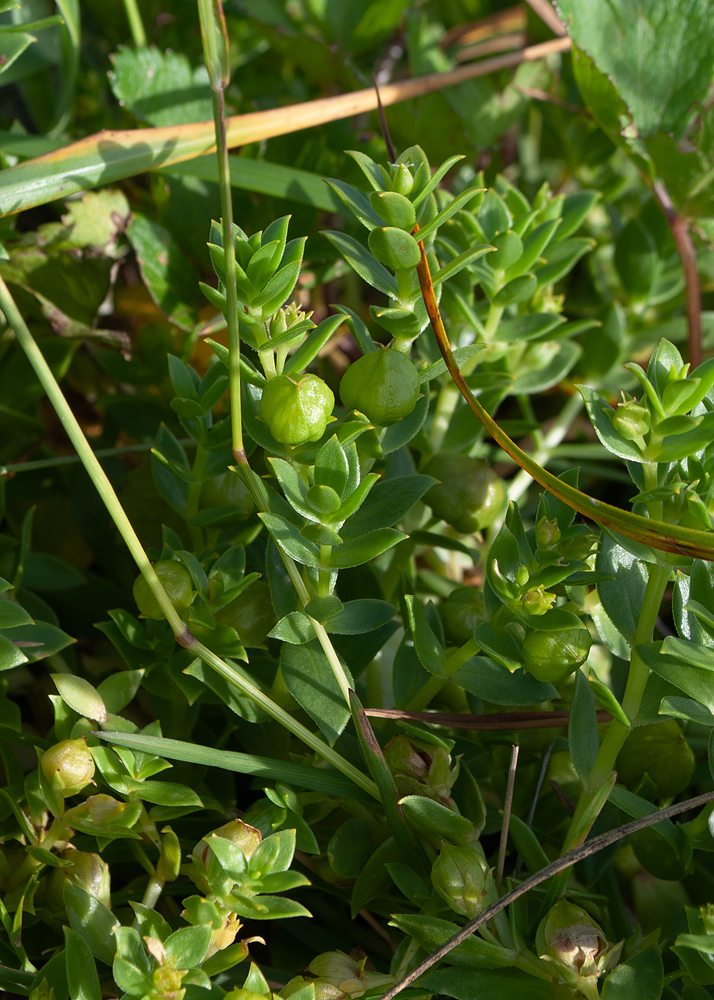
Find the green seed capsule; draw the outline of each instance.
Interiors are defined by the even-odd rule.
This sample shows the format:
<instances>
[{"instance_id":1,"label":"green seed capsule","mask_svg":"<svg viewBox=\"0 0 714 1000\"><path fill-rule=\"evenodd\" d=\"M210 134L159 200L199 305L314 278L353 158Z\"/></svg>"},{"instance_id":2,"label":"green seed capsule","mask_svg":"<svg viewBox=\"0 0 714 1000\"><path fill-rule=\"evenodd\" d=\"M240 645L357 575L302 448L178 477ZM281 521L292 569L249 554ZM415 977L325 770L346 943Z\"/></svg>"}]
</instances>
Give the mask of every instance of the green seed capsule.
<instances>
[{"instance_id":1,"label":"green seed capsule","mask_svg":"<svg viewBox=\"0 0 714 1000\"><path fill-rule=\"evenodd\" d=\"M587 628L581 628L568 628L556 631L534 631L527 635L523 642L522 651L525 668L539 681L553 683L563 680L587 659L593 641Z\"/></svg>"},{"instance_id":2,"label":"green seed capsule","mask_svg":"<svg viewBox=\"0 0 714 1000\"><path fill-rule=\"evenodd\" d=\"M495 897L495 889L490 869L482 853L473 847L446 845L442 849L432 868L431 877L433 887L453 911L473 920Z\"/></svg>"},{"instance_id":3,"label":"green seed capsule","mask_svg":"<svg viewBox=\"0 0 714 1000\"><path fill-rule=\"evenodd\" d=\"M340 397L345 406L365 414L372 423L382 426L391 425L413 411L420 394L420 381L416 368L404 353L391 349L379 349L360 358L347 369L340 384Z\"/></svg>"},{"instance_id":4,"label":"green seed capsule","mask_svg":"<svg viewBox=\"0 0 714 1000\"><path fill-rule=\"evenodd\" d=\"M269 381L263 391L260 403L260 414L275 439L284 444L294 446L321 439L334 405L334 395L324 381L316 375L303 375L298 381L287 375L277 376Z\"/></svg>"},{"instance_id":5,"label":"green seed capsule","mask_svg":"<svg viewBox=\"0 0 714 1000\"><path fill-rule=\"evenodd\" d=\"M95 772L94 761L84 739L72 739L59 742L44 752L40 760L42 771L51 784L65 797L70 796L78 792L91 782Z\"/></svg>"},{"instance_id":6,"label":"green seed capsule","mask_svg":"<svg viewBox=\"0 0 714 1000\"><path fill-rule=\"evenodd\" d=\"M506 503L506 495L503 482L485 463L459 453L444 452L433 457L424 468L424 473L438 479L440 483L431 487L425 496L424 502L430 506L434 515L464 534L469 534L487 527L501 515Z\"/></svg>"},{"instance_id":7,"label":"green seed capsule","mask_svg":"<svg viewBox=\"0 0 714 1000\"><path fill-rule=\"evenodd\" d=\"M156 562L153 567L166 591L171 602L179 614L188 608L194 599L193 582L190 574L184 565L176 560L169 559ZM133 595L139 611L144 617L154 620L163 620L165 616L152 591L142 575L135 580L133 587Z\"/></svg>"}]
</instances>

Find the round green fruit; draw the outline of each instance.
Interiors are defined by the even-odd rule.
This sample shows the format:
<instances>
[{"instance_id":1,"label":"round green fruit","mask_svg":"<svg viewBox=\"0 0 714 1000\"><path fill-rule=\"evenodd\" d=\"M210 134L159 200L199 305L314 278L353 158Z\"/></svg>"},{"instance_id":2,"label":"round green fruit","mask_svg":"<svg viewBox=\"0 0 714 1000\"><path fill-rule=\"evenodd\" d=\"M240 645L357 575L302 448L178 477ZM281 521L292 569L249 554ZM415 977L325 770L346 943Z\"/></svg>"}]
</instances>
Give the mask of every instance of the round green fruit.
<instances>
[{"instance_id":1,"label":"round green fruit","mask_svg":"<svg viewBox=\"0 0 714 1000\"><path fill-rule=\"evenodd\" d=\"M483 591L471 586L463 586L455 589L438 607L439 616L442 622L447 640L455 645L460 646L472 638L476 627L486 621L488 616L485 611Z\"/></svg>"},{"instance_id":2,"label":"round green fruit","mask_svg":"<svg viewBox=\"0 0 714 1000\"><path fill-rule=\"evenodd\" d=\"M434 515L452 526L462 534L469 534L487 527L501 515L506 505L506 493L502 480L483 462L459 453L444 452L432 457L422 472L439 480L438 484L431 487L424 497L424 502L430 506Z\"/></svg>"},{"instance_id":3,"label":"round green fruit","mask_svg":"<svg viewBox=\"0 0 714 1000\"><path fill-rule=\"evenodd\" d=\"M215 614L216 622L235 628L243 645L250 648L261 646L276 623L276 618L270 596L268 585L263 581L258 580L246 588L240 595Z\"/></svg>"},{"instance_id":4,"label":"round green fruit","mask_svg":"<svg viewBox=\"0 0 714 1000\"><path fill-rule=\"evenodd\" d=\"M616 767L619 781L629 787L636 786L646 772L656 786L659 797L670 798L678 794L688 787L695 768L694 755L675 719L668 719L661 722L635 727L627 738L617 758Z\"/></svg>"},{"instance_id":5,"label":"round green fruit","mask_svg":"<svg viewBox=\"0 0 714 1000\"><path fill-rule=\"evenodd\" d=\"M388 426L404 418L413 411L420 394L420 380L416 369L407 356L397 350L379 348L355 361L343 375L340 385L340 397L345 407L365 414L372 423L381 426Z\"/></svg>"},{"instance_id":6,"label":"round green fruit","mask_svg":"<svg viewBox=\"0 0 714 1000\"><path fill-rule=\"evenodd\" d=\"M64 796L70 796L80 791L92 780L95 772L94 761L84 739L69 739L57 743L44 752L40 760L41 769L54 788Z\"/></svg>"},{"instance_id":7,"label":"round green fruit","mask_svg":"<svg viewBox=\"0 0 714 1000\"><path fill-rule=\"evenodd\" d=\"M281 443L292 446L300 445L310 441L318 441L324 433L334 405L334 395L324 381L316 375L308 374L302 376L298 381L287 375L276 376L265 385L260 403L260 415L268 426L273 437Z\"/></svg>"},{"instance_id":8,"label":"round green fruit","mask_svg":"<svg viewBox=\"0 0 714 1000\"><path fill-rule=\"evenodd\" d=\"M587 627L562 629L557 631L532 631L525 637L522 647L525 668L540 682L557 683L573 673L587 658L593 641Z\"/></svg>"},{"instance_id":9,"label":"round green fruit","mask_svg":"<svg viewBox=\"0 0 714 1000\"><path fill-rule=\"evenodd\" d=\"M190 574L183 564L175 560L170 559L157 561L153 567L169 598L174 607L179 614L188 608L192 602L194 597L193 584ZM139 611L144 617L155 620L163 620L165 616L155 596L143 576L139 576L135 581L133 587L133 595Z\"/></svg>"}]
</instances>

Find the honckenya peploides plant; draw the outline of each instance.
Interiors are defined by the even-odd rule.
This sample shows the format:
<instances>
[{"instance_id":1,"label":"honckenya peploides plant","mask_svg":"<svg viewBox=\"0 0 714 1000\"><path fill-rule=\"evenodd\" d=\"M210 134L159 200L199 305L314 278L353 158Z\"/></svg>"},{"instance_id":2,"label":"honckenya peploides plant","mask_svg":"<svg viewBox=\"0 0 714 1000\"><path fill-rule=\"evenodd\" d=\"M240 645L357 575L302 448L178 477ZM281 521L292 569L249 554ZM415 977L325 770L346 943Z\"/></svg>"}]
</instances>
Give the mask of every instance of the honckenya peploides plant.
<instances>
[{"instance_id":1,"label":"honckenya peploides plant","mask_svg":"<svg viewBox=\"0 0 714 1000\"><path fill-rule=\"evenodd\" d=\"M79 192L56 212L4 222L0 279L0 516L0 989L33 1000L346 1000L433 996L538 1000L706 1000L714 987L714 687L714 361L711 340L712 135L713 11L701 3L529 3L529 12L496 4L264 3L199 0L196 26L184 11L156 13L152 47L137 4L124 3L134 46L119 47L116 23L93 2L32 21L9 0L0 62L22 111L1 138L0 208L9 214ZM91 97L110 48L111 115ZM357 117L379 103L380 130ZM58 106L42 89L61 79ZM229 144L264 141L229 157Z\"/></svg>"}]
</instances>

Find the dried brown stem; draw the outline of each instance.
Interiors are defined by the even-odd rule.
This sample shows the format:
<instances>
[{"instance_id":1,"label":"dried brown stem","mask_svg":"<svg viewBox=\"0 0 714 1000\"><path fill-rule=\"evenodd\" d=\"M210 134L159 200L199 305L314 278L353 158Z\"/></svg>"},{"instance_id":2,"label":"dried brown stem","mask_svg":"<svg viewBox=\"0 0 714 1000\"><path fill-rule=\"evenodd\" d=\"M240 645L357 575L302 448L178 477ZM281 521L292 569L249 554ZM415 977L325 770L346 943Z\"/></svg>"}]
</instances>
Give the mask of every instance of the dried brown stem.
<instances>
[{"instance_id":1,"label":"dried brown stem","mask_svg":"<svg viewBox=\"0 0 714 1000\"><path fill-rule=\"evenodd\" d=\"M500 730L511 731L531 729L554 728L566 728L569 722L570 713L566 710L497 713L485 715L423 711L411 711L399 709L365 709L365 714L372 717L395 719L408 719L456 729L489 731ZM602 724L611 720L610 714L604 710L597 710L597 721Z\"/></svg>"},{"instance_id":2,"label":"dried brown stem","mask_svg":"<svg viewBox=\"0 0 714 1000\"><path fill-rule=\"evenodd\" d=\"M697 267L696 252L692 239L689 220L676 210L662 181L656 180L653 185L654 194L667 220L678 251L682 261L685 280L686 308L688 332L688 359L692 368L696 368L702 361L701 286Z\"/></svg>"}]
</instances>

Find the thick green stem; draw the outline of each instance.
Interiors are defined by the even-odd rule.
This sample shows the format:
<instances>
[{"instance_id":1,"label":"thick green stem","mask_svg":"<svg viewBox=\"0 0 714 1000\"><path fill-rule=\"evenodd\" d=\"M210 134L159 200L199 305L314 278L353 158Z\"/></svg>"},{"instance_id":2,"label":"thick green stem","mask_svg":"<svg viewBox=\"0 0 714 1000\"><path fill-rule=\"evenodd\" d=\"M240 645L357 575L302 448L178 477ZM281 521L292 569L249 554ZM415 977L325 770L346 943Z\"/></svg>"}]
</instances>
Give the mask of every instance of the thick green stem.
<instances>
[{"instance_id":1,"label":"thick green stem","mask_svg":"<svg viewBox=\"0 0 714 1000\"><path fill-rule=\"evenodd\" d=\"M649 673L649 669L637 652L636 646L651 642L658 614L671 571L669 566L660 564L649 565L649 577L636 632L622 707L629 720L634 720L638 713ZM614 767L617 756L625 741L630 729L614 718L610 724L599 750L594 767L588 778L588 793L595 792L604 782Z\"/></svg>"},{"instance_id":2,"label":"thick green stem","mask_svg":"<svg viewBox=\"0 0 714 1000\"><path fill-rule=\"evenodd\" d=\"M315 619L310 618L313 628L326 656L348 706L350 702L349 694L350 684L337 654L323 625ZM260 478L250 467L247 459L238 465L244 480L252 495L258 511L263 513L269 511L269 497L264 484ZM300 571L293 559L277 546L281 557L303 607L307 605L311 598Z\"/></svg>"},{"instance_id":3,"label":"thick green stem","mask_svg":"<svg viewBox=\"0 0 714 1000\"><path fill-rule=\"evenodd\" d=\"M667 564L648 564L648 580L638 620L622 707L628 719L633 722L638 713L650 670L637 652L637 646L651 642L664 593L672 570ZM588 778L587 786L589 792L595 792L606 780L615 765L616 758L630 730L616 719L612 719L602 743L594 767ZM646 491L654 490L658 483L658 463L646 463L643 467ZM647 506L650 518L661 519L663 515L663 505L661 501L654 501Z\"/></svg>"}]
</instances>

